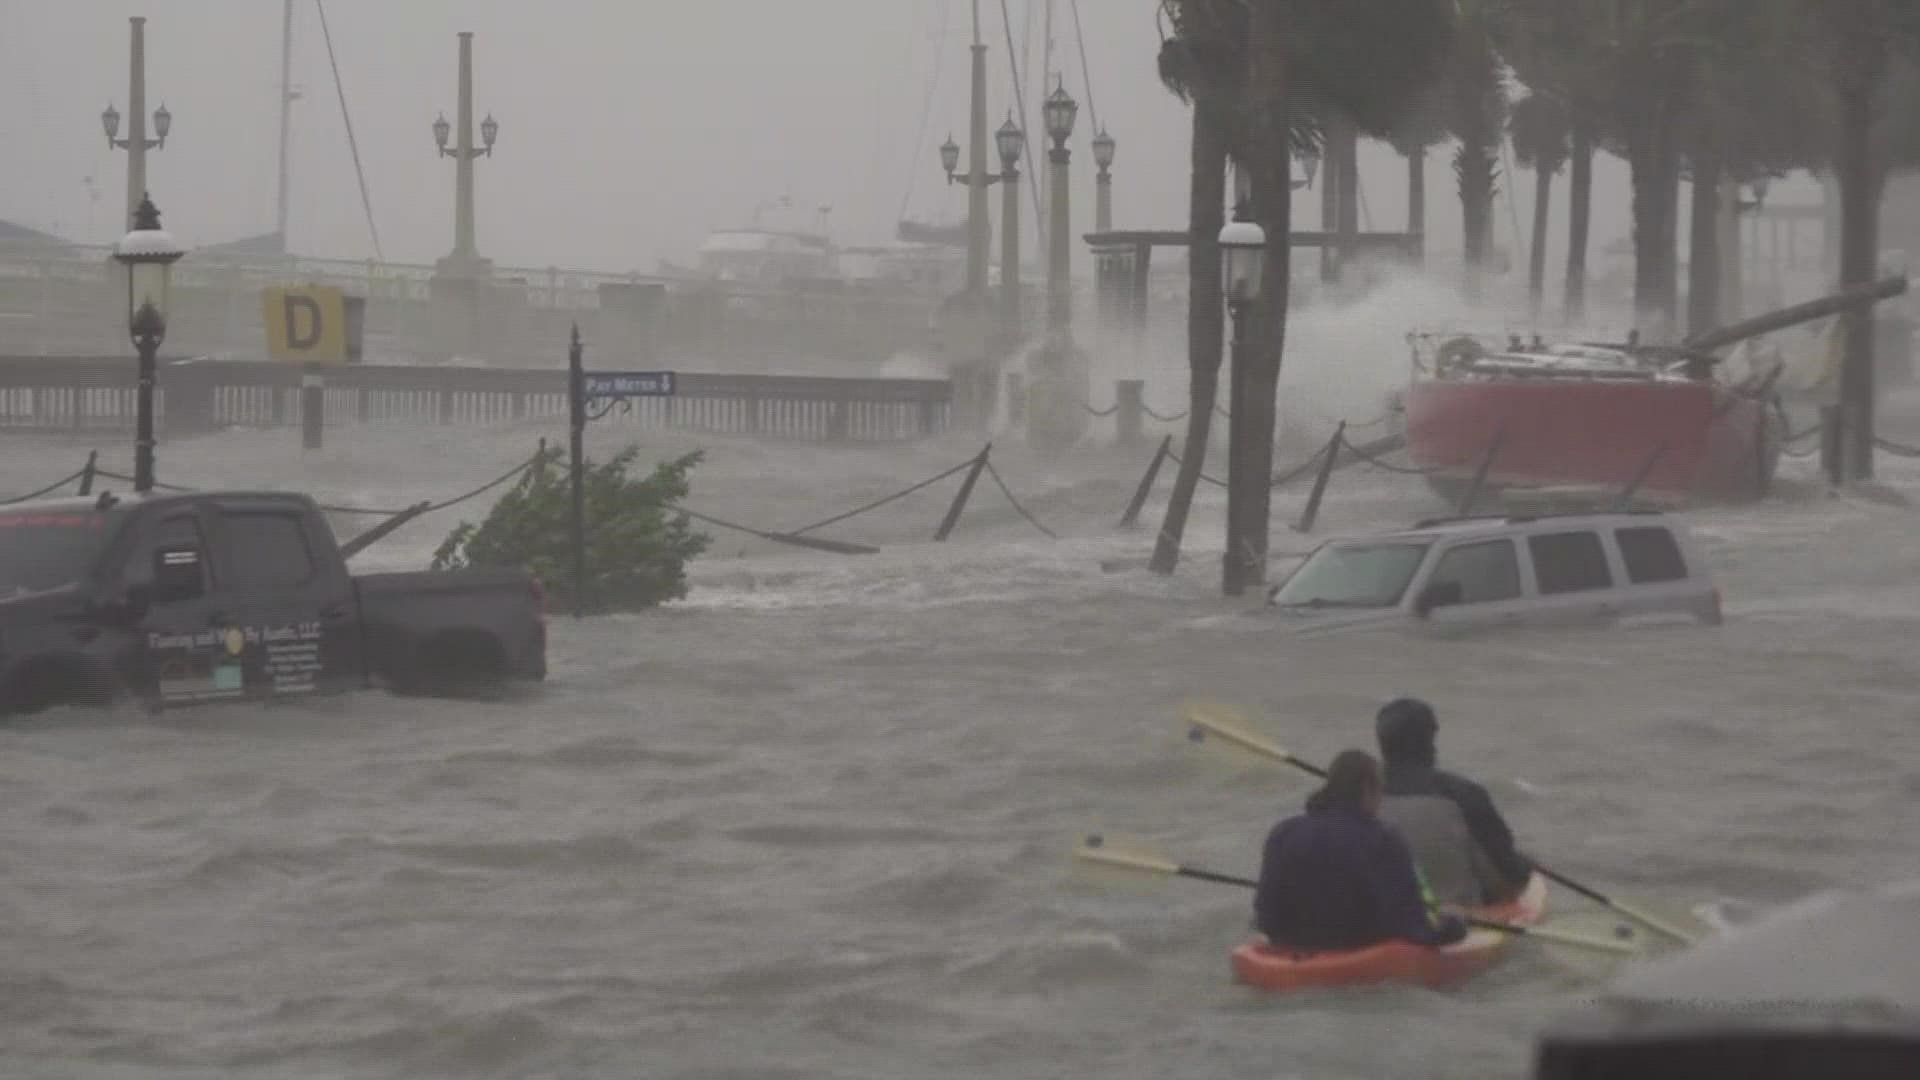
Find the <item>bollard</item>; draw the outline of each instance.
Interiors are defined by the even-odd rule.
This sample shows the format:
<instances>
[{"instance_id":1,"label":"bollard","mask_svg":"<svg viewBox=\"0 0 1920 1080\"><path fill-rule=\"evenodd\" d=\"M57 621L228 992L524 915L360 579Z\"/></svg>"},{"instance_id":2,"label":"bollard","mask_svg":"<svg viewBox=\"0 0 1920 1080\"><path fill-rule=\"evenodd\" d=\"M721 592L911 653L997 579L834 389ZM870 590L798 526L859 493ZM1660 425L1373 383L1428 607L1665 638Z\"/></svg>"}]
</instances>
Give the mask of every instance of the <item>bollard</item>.
<instances>
[{"instance_id":1,"label":"bollard","mask_svg":"<svg viewBox=\"0 0 1920 1080\"><path fill-rule=\"evenodd\" d=\"M1631 508L1632 500L1665 453L1666 445L1663 441L1650 453L1632 479L1617 495L1612 508L1614 512L1625 512Z\"/></svg>"},{"instance_id":2,"label":"bollard","mask_svg":"<svg viewBox=\"0 0 1920 1080\"><path fill-rule=\"evenodd\" d=\"M1007 418L1008 426L1016 428L1025 426L1026 398L1023 376L1016 372L1010 372L1005 375Z\"/></svg>"},{"instance_id":3,"label":"bollard","mask_svg":"<svg viewBox=\"0 0 1920 1080\"><path fill-rule=\"evenodd\" d=\"M90 451L89 456L83 469L79 485L79 496L90 496L96 478L98 450Z\"/></svg>"},{"instance_id":4,"label":"bollard","mask_svg":"<svg viewBox=\"0 0 1920 1080\"><path fill-rule=\"evenodd\" d=\"M988 463L991 446L990 442L983 447L974 460L944 518L936 533L935 540L940 543L946 541L957 524L960 516L971 495L979 476Z\"/></svg>"},{"instance_id":5,"label":"bollard","mask_svg":"<svg viewBox=\"0 0 1920 1080\"><path fill-rule=\"evenodd\" d=\"M323 447L325 391L324 377L320 366L308 364L304 366L301 382L302 445L304 450L317 450Z\"/></svg>"},{"instance_id":6,"label":"bollard","mask_svg":"<svg viewBox=\"0 0 1920 1080\"><path fill-rule=\"evenodd\" d=\"M1140 482L1119 523L1119 527L1125 529L1134 527L1148 497L1156 481L1158 472L1171 451L1172 434L1167 434L1163 439Z\"/></svg>"},{"instance_id":7,"label":"bollard","mask_svg":"<svg viewBox=\"0 0 1920 1080\"><path fill-rule=\"evenodd\" d=\"M1472 507L1482 489L1491 466L1504 440L1504 424L1496 432L1487 449L1466 492L1463 494L1456 510L1457 516L1465 517L1469 515Z\"/></svg>"},{"instance_id":8,"label":"bollard","mask_svg":"<svg viewBox=\"0 0 1920 1080\"><path fill-rule=\"evenodd\" d=\"M1116 381L1117 423L1117 445L1130 446L1141 442L1144 431L1144 379L1125 379Z\"/></svg>"},{"instance_id":9,"label":"bollard","mask_svg":"<svg viewBox=\"0 0 1920 1080\"><path fill-rule=\"evenodd\" d=\"M1324 494L1343 447L1345 422L1341 420L1334 434L1322 451L1323 459L1300 520L1295 526L1295 531L1304 534L1310 533L1314 527Z\"/></svg>"}]
</instances>

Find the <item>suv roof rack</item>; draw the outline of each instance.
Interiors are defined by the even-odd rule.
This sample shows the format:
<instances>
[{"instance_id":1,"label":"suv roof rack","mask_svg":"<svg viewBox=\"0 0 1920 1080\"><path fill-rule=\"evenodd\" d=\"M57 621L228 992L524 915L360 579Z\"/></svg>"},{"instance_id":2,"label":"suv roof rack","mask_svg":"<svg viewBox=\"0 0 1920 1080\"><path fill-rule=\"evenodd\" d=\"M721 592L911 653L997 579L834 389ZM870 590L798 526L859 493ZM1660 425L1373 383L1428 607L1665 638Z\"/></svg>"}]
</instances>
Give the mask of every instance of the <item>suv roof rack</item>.
<instances>
[{"instance_id":1,"label":"suv roof rack","mask_svg":"<svg viewBox=\"0 0 1920 1080\"><path fill-rule=\"evenodd\" d=\"M1662 516L1666 511L1653 508L1636 507L1624 509L1599 509L1537 512L1533 513L1466 515L1451 515L1418 520L1411 528L1421 529L1462 522L1477 521L1501 521L1515 524L1555 518L1610 516Z\"/></svg>"}]
</instances>

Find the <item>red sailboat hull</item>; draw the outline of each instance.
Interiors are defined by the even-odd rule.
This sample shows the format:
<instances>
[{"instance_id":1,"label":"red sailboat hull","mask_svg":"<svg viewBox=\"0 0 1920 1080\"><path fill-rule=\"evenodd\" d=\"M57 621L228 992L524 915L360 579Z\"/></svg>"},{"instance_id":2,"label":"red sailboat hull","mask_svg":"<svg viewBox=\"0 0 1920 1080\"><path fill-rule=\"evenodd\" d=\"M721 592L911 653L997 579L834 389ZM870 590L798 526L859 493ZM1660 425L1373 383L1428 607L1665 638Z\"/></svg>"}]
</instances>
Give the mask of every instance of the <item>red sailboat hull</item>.
<instances>
[{"instance_id":1,"label":"red sailboat hull","mask_svg":"<svg viewBox=\"0 0 1920 1080\"><path fill-rule=\"evenodd\" d=\"M1777 466L1781 436L1776 415L1762 400L1739 396L1709 381L1628 381L1514 378L1483 380L1426 379L1414 383L1405 397L1406 439L1410 458L1440 485L1471 480L1498 433L1504 433L1486 479L1496 487L1591 487L1621 490L1641 477L1637 493L1669 500L1704 499L1741 502L1765 496Z\"/></svg>"}]
</instances>

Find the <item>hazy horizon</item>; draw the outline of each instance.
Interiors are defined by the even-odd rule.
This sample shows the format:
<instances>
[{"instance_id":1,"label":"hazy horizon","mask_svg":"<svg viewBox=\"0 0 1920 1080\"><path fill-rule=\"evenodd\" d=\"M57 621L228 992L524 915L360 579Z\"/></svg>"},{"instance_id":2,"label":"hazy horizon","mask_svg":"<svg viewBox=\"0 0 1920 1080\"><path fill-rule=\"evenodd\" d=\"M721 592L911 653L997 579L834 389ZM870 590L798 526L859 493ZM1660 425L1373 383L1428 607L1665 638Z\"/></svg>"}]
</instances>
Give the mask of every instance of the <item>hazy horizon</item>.
<instances>
[{"instance_id":1,"label":"hazy horizon","mask_svg":"<svg viewBox=\"0 0 1920 1080\"><path fill-rule=\"evenodd\" d=\"M477 163L479 250L503 265L653 271L661 259L687 261L707 231L746 224L758 206L786 195L806 224L817 206L831 206L830 231L843 245L891 241L897 217L953 222L965 218L966 189L944 183L935 149L949 135L967 142L967 0L715 0L698 6L565 0L533 10L495 0L479 2L336 0L324 6L386 259L429 263L451 247L453 161L437 158L429 126L439 113L455 118L458 31L475 32L475 119L492 113L502 125L495 155ZM109 102L127 112L128 16L146 14L148 107L167 104L175 122L166 148L148 155L149 187L172 232L196 246L270 232L275 224L281 5L270 0L178 0L164 6L127 0L0 0L0 91L15 106L0 113L0 138L12 150L0 194L0 218L82 240L112 240L125 184L125 151L107 149L98 115ZM1075 236L1092 228L1094 115L1116 138L1115 225L1125 228L1179 228L1187 207L1188 110L1157 82L1154 4L1096 0L1080 5L1092 94L1083 75L1070 2L1056 0L1055 65L1082 107L1073 140ZM368 259L374 254L315 3L296 2L292 82L304 95L293 107L289 245L303 255ZM1405 227L1406 165L1384 145L1362 146L1362 228L1389 231ZM1429 250L1458 251L1461 214L1451 181L1451 147L1429 154ZM1595 252L1628 235L1626 166L1603 154L1596 167ZM1495 239L1521 266L1534 178L1503 176ZM1001 3L985 0L990 127L999 125L1011 103ZM1031 33L1032 72L1022 74L1029 130L1036 129L1042 0L1007 0L1016 46ZM1554 195L1553 276L1564 257L1564 180ZM1296 195L1297 227L1317 227L1318 187ZM1805 201L1816 188L1805 180L1775 187L1777 201Z\"/></svg>"}]
</instances>

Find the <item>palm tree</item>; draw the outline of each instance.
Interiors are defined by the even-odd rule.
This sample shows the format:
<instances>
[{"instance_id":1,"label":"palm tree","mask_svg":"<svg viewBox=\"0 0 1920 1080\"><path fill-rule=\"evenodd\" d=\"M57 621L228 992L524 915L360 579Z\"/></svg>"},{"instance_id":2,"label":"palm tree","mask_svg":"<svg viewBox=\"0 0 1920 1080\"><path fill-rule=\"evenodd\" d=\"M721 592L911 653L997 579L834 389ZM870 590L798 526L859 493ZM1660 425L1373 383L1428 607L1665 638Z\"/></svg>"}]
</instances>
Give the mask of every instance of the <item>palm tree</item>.
<instances>
[{"instance_id":1,"label":"palm tree","mask_svg":"<svg viewBox=\"0 0 1920 1080\"><path fill-rule=\"evenodd\" d=\"M1540 318L1544 294L1545 259L1553 179L1566 163L1569 152L1569 124L1566 107L1557 99L1537 93L1530 93L1515 104L1509 119L1509 127L1518 163L1534 171L1536 186L1532 237L1530 245L1529 293L1532 316L1536 321Z\"/></svg>"},{"instance_id":2,"label":"palm tree","mask_svg":"<svg viewBox=\"0 0 1920 1080\"><path fill-rule=\"evenodd\" d=\"M1230 595L1264 579L1268 547L1276 399L1287 322L1291 256L1291 151L1303 118L1339 114L1363 134L1391 134L1421 95L1436 84L1452 41L1454 0L1345 0L1337 5L1315 0L1241 0L1248 9L1244 160L1252 178L1251 212L1268 237L1261 293L1244 376L1236 374L1234 412L1224 590Z\"/></svg>"},{"instance_id":3,"label":"palm tree","mask_svg":"<svg viewBox=\"0 0 1920 1080\"><path fill-rule=\"evenodd\" d=\"M1841 196L1840 288L1869 283L1877 273L1878 210L1888 163L1875 152L1876 121L1896 51L1911 51L1920 40L1920 4L1910 0L1853 0L1842 5L1828 0L1799 0L1800 9L1815 39L1823 43L1836 121L1832 161ZM1873 475L1874 423L1873 317L1871 308L1859 308L1841 317L1844 353L1838 421L1841 429L1839 460L1829 466L1835 480L1868 479Z\"/></svg>"},{"instance_id":4,"label":"palm tree","mask_svg":"<svg viewBox=\"0 0 1920 1080\"><path fill-rule=\"evenodd\" d=\"M1567 262L1563 301L1565 321L1576 326L1585 319L1586 264L1589 247L1593 156L1605 131L1611 108L1612 76L1603 51L1595 46L1604 30L1603 14L1591 0L1508 0L1506 15L1495 24L1500 54L1513 66L1517 77L1532 93L1555 98L1565 110L1568 128L1570 178Z\"/></svg>"},{"instance_id":5,"label":"palm tree","mask_svg":"<svg viewBox=\"0 0 1920 1080\"><path fill-rule=\"evenodd\" d=\"M1498 13L1496 0L1461 0L1447 73L1448 121L1453 134L1458 140L1454 166L1463 214L1466 292L1470 300L1478 300L1483 290L1485 269L1491 247L1493 207L1498 181L1497 159L1508 109L1504 65L1495 48L1493 22Z\"/></svg>"},{"instance_id":6,"label":"palm tree","mask_svg":"<svg viewBox=\"0 0 1920 1080\"><path fill-rule=\"evenodd\" d=\"M1219 0L1163 0L1160 13L1171 32L1164 40L1158 59L1160 78L1170 91L1192 106L1188 266L1189 290L1188 323L1189 405L1183 455L1150 565L1154 573L1171 574L1177 566L1185 525L1202 470L1212 426L1224 340L1222 271L1217 240L1224 218L1226 168L1237 122L1238 101L1245 68L1244 33L1245 17L1236 4Z\"/></svg>"},{"instance_id":7,"label":"palm tree","mask_svg":"<svg viewBox=\"0 0 1920 1080\"><path fill-rule=\"evenodd\" d=\"M1419 247L1415 257L1424 265L1425 242L1426 178L1427 150L1448 137L1445 119L1445 102L1442 94L1430 91L1419 98L1387 137L1389 144L1406 159L1408 172L1408 201L1406 231L1415 238Z\"/></svg>"}]
</instances>

